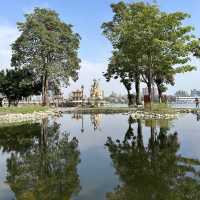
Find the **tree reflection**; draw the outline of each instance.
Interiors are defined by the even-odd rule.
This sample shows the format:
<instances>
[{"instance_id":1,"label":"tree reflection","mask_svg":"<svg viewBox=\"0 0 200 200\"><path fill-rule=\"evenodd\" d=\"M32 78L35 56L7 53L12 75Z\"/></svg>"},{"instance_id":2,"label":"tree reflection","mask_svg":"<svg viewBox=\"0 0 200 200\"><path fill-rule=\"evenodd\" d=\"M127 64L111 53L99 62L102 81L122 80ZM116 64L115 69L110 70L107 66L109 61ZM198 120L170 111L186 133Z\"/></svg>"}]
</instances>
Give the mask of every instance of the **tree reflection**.
<instances>
[{"instance_id":1,"label":"tree reflection","mask_svg":"<svg viewBox=\"0 0 200 200\"><path fill-rule=\"evenodd\" d=\"M26 149L32 148L32 144L33 145L35 140L40 136L40 124L38 123L36 124L25 124L10 126L0 127L0 147L1 147L3 152L7 152L8 153L13 151L17 151L19 153L23 153L28 150Z\"/></svg>"},{"instance_id":2,"label":"tree reflection","mask_svg":"<svg viewBox=\"0 0 200 200\"><path fill-rule=\"evenodd\" d=\"M137 133L134 133L134 130L131 125L132 122L129 121L129 126L124 138L122 141L118 140L114 141L109 137L106 144L109 150L115 169L121 180L121 184L116 188L114 192L107 194L107 199L112 200L166 200L195 200L200 199L200 186L198 169L200 166L200 162L194 159L186 158L177 154L180 147L178 140L178 133L169 134L169 128L160 128L159 131L153 127L150 128L150 138L145 148L144 145L142 135L142 125L140 120L137 120Z\"/></svg>"},{"instance_id":3,"label":"tree reflection","mask_svg":"<svg viewBox=\"0 0 200 200\"><path fill-rule=\"evenodd\" d=\"M80 161L80 154L78 150L78 142L76 138L69 140L69 135L65 133L60 134L59 129L59 125L56 123L49 125L48 120L44 118L39 134L36 134L37 138L33 136L32 140L28 140L30 145L26 146L27 148L21 151L20 147L22 147L24 142L22 139L21 143L15 144L19 147L12 150L14 150L11 154L10 158L7 159L7 182L12 190L16 194L16 199L23 200L30 199L39 200L64 200L70 199L72 195L78 193L80 189L80 184L79 177L77 173L77 166ZM10 149L4 146L5 142L1 143L2 147L8 150ZM30 129L34 131L34 128Z\"/></svg>"}]
</instances>

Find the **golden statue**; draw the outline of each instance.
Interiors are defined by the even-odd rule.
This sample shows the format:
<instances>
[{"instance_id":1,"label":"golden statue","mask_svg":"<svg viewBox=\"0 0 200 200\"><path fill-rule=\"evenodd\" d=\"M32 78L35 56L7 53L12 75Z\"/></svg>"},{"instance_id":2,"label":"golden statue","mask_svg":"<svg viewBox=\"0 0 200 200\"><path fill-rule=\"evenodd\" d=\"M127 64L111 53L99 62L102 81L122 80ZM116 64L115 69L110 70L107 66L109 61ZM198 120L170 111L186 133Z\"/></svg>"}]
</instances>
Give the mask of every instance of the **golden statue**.
<instances>
[{"instance_id":1,"label":"golden statue","mask_svg":"<svg viewBox=\"0 0 200 200\"><path fill-rule=\"evenodd\" d=\"M103 92L100 87L99 82L100 81L98 81L95 79L94 78L93 83L91 87L90 93L90 97L96 99L103 99Z\"/></svg>"}]
</instances>

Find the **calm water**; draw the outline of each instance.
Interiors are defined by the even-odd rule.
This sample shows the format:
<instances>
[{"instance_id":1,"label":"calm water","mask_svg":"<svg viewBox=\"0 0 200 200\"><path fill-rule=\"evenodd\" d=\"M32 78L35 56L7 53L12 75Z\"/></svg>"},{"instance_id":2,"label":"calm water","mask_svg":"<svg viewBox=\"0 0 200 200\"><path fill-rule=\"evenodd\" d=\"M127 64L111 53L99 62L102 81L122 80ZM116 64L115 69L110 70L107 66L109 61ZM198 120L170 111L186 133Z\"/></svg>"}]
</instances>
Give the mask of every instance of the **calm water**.
<instances>
[{"instance_id":1,"label":"calm water","mask_svg":"<svg viewBox=\"0 0 200 200\"><path fill-rule=\"evenodd\" d=\"M199 177L200 171L200 125L199 116L190 114L184 115L177 120L169 121L143 121L139 120L135 121L131 121L127 115L115 114L117 115L64 115L58 119L43 120L43 124L24 125L0 128L0 200L11 200L15 199L24 200L102 200L185 200L200 200L200 181Z\"/></svg>"}]
</instances>

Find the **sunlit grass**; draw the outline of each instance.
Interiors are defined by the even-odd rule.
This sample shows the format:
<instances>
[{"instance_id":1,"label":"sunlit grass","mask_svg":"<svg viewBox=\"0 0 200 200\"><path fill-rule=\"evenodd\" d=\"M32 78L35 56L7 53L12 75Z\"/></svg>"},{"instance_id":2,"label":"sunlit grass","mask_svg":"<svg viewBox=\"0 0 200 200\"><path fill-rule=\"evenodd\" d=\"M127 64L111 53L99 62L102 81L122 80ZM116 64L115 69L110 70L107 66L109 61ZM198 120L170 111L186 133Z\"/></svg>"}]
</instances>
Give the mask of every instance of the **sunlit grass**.
<instances>
[{"instance_id":1,"label":"sunlit grass","mask_svg":"<svg viewBox=\"0 0 200 200\"><path fill-rule=\"evenodd\" d=\"M14 107L16 106L6 107L1 107L0 110L0 114L11 113L20 113L24 114L28 113L39 112L46 111L50 108L49 107L45 107L38 105L28 105L24 106L20 106Z\"/></svg>"}]
</instances>

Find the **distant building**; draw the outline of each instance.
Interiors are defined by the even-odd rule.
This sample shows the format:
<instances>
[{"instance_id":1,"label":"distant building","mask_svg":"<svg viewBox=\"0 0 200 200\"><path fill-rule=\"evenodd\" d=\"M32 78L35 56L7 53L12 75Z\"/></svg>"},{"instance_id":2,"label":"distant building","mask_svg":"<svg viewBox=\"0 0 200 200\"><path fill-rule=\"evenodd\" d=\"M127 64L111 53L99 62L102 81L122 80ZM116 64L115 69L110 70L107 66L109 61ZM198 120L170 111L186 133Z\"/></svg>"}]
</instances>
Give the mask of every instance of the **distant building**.
<instances>
[{"instance_id":1,"label":"distant building","mask_svg":"<svg viewBox=\"0 0 200 200\"><path fill-rule=\"evenodd\" d=\"M69 97L69 101L67 103L72 106L83 105L90 104L88 105L96 106L105 105L104 97L104 93L100 86L99 81L95 80L93 80L93 84L91 86L90 93L90 97L87 98L84 94L84 88L82 85L81 89L78 89L74 91L73 90Z\"/></svg>"},{"instance_id":2,"label":"distant building","mask_svg":"<svg viewBox=\"0 0 200 200\"><path fill-rule=\"evenodd\" d=\"M192 97L196 97L196 96L200 97L200 90L193 89L192 91L191 89L191 93L190 96Z\"/></svg>"},{"instance_id":3,"label":"distant building","mask_svg":"<svg viewBox=\"0 0 200 200\"><path fill-rule=\"evenodd\" d=\"M72 101L82 101L83 97L83 91L78 89L78 90L72 92Z\"/></svg>"},{"instance_id":4,"label":"distant building","mask_svg":"<svg viewBox=\"0 0 200 200\"><path fill-rule=\"evenodd\" d=\"M75 105L81 105L83 102L85 98L84 97L84 88L82 85L81 89L78 89L74 91L73 90L70 96L70 102Z\"/></svg>"}]
</instances>

